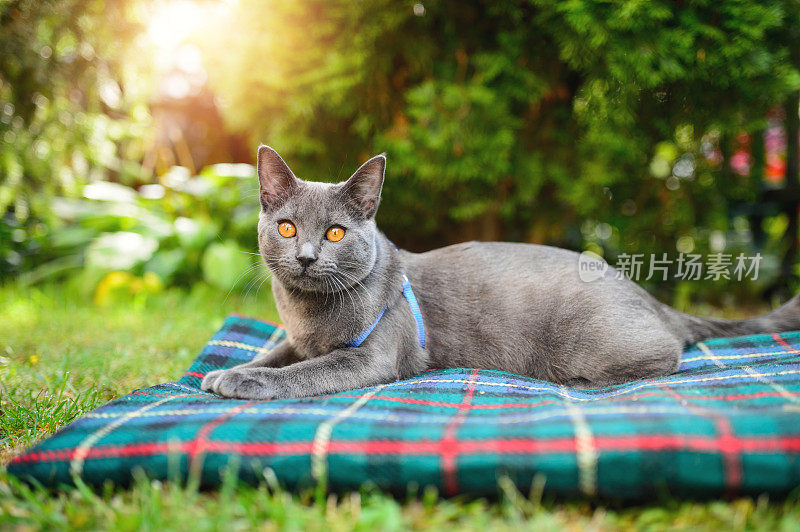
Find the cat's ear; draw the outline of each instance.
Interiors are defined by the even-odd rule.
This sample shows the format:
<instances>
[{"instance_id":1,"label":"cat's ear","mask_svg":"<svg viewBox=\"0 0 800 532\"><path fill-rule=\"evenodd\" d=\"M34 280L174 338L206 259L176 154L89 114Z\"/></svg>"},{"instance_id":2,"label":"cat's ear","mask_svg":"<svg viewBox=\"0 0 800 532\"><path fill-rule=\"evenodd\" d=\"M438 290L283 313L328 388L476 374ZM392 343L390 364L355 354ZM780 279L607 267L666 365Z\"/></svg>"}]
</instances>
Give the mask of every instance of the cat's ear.
<instances>
[{"instance_id":1,"label":"cat's ear","mask_svg":"<svg viewBox=\"0 0 800 532\"><path fill-rule=\"evenodd\" d=\"M268 146L262 145L258 148L257 165L257 170L259 182L261 204L266 209L271 209L280 205L294 192L298 181L291 170L275 150Z\"/></svg>"},{"instance_id":2,"label":"cat's ear","mask_svg":"<svg viewBox=\"0 0 800 532\"><path fill-rule=\"evenodd\" d=\"M355 209L366 218L374 216L378 207L386 164L386 157L384 153L373 157L363 164L344 184L343 191L346 198Z\"/></svg>"}]
</instances>

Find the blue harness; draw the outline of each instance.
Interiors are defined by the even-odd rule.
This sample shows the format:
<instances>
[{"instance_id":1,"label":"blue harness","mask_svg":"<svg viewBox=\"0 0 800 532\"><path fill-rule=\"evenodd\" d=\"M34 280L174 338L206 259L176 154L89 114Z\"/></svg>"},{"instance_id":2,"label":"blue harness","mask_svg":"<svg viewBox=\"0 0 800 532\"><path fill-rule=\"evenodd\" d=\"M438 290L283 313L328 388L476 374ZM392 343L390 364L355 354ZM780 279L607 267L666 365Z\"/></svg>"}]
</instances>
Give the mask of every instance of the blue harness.
<instances>
[{"instance_id":1,"label":"blue harness","mask_svg":"<svg viewBox=\"0 0 800 532\"><path fill-rule=\"evenodd\" d=\"M412 313L416 322L419 342L421 348L425 349L425 334L423 321L420 308L407 276L403 274L402 292L410 307ZM374 322L354 339L346 345L350 347L359 347L367 338L377 325L388 308L387 305L379 314Z\"/></svg>"}]
</instances>

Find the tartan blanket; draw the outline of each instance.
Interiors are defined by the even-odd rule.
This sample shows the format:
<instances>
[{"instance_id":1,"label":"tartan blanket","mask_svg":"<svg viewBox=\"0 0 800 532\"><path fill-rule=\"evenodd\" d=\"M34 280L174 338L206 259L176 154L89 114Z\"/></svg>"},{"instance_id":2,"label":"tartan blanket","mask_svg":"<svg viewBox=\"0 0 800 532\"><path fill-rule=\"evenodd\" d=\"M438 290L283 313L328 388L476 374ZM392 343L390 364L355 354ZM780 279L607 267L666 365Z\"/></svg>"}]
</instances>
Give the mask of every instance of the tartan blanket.
<instances>
[{"instance_id":1,"label":"tartan blanket","mask_svg":"<svg viewBox=\"0 0 800 532\"><path fill-rule=\"evenodd\" d=\"M180 380L135 391L81 417L10 462L8 472L49 485L71 484L76 476L95 486L106 481L127 484L138 467L155 479L188 478L194 473L205 486L219 485L227 465L235 463L241 480L257 484L273 473L285 487L294 488L323 484L334 490L356 489L367 481L394 493L406 493L410 486L436 486L445 494L495 494L499 477L505 475L526 492L535 480L548 494L636 499L653 495L710 496L765 493L782 496L800 484L800 332L708 340L686 348L679 373L603 389L579 390L505 372L469 369L432 370L407 380L325 396L293 400L251 401L224 399L198 389L202 377L210 370L235 366L274 346L286 333L277 325L236 315L229 317Z\"/></svg>"}]
</instances>

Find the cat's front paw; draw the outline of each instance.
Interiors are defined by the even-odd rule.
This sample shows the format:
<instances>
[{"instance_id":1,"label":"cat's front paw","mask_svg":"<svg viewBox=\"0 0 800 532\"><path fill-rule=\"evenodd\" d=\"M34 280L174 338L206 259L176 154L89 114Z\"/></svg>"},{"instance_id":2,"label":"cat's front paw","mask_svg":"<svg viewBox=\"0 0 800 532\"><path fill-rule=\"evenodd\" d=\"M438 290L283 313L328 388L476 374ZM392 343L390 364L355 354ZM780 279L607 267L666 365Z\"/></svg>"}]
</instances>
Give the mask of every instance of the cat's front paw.
<instances>
[{"instance_id":1,"label":"cat's front paw","mask_svg":"<svg viewBox=\"0 0 800 532\"><path fill-rule=\"evenodd\" d=\"M219 369L221 370L214 370L207 373L204 377L201 382L201 390L208 392L216 393L213 388L214 384L218 379L226 370Z\"/></svg>"},{"instance_id":2,"label":"cat's front paw","mask_svg":"<svg viewBox=\"0 0 800 532\"><path fill-rule=\"evenodd\" d=\"M201 384L202 389L228 398L265 400L270 399L276 399L284 396L280 392L274 378L262 368L235 368L226 370L217 370L207 373Z\"/></svg>"}]
</instances>

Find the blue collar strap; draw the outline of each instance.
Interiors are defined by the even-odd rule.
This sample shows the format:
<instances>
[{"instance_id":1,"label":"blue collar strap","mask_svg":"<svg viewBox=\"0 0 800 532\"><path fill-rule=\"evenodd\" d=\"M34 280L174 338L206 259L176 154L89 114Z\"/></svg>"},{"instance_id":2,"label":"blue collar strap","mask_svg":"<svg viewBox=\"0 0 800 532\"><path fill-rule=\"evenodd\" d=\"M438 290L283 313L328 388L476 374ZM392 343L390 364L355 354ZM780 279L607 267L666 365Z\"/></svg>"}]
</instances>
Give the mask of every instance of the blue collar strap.
<instances>
[{"instance_id":1,"label":"blue collar strap","mask_svg":"<svg viewBox=\"0 0 800 532\"><path fill-rule=\"evenodd\" d=\"M425 349L425 334L424 325L420 308L407 276L403 273L403 279L402 292L409 305L416 322L419 342L421 348ZM347 344L350 347L358 347L363 343L378 324L388 307L385 307L379 314L375 321L366 329L353 340Z\"/></svg>"}]
</instances>

